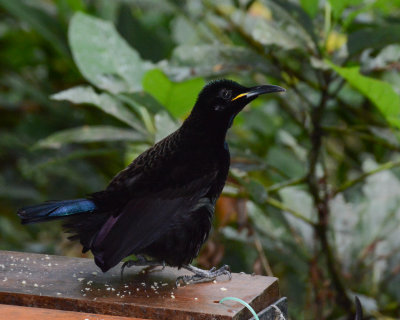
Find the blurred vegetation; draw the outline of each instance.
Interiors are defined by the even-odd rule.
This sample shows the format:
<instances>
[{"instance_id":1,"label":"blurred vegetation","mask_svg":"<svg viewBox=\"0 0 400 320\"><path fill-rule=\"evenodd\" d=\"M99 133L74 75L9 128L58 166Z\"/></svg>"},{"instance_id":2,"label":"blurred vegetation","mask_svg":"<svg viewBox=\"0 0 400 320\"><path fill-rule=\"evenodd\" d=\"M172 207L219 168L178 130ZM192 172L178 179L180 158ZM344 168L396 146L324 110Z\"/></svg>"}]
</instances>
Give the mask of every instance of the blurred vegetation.
<instances>
[{"instance_id":1,"label":"blurred vegetation","mask_svg":"<svg viewBox=\"0 0 400 320\"><path fill-rule=\"evenodd\" d=\"M232 167L224 195L218 202L214 231L197 260L198 265L206 268L224 263L230 264L234 271L279 276L282 295L289 297L291 319L339 319L351 313L353 295L359 296L366 313L377 319L400 318L400 176L399 139L400 117L400 0L332 0L328 1L238 0L211 1L205 0L126 0L112 1L56 0L18 1L0 0L0 249L81 255L79 244L67 242L58 223L21 227L15 214L16 208L50 199L64 199L78 197L104 188L111 177L145 149L175 129L188 113L205 81L226 76L245 85L272 83L288 88L286 94L260 98L238 116L228 136L232 157Z\"/></svg>"}]
</instances>

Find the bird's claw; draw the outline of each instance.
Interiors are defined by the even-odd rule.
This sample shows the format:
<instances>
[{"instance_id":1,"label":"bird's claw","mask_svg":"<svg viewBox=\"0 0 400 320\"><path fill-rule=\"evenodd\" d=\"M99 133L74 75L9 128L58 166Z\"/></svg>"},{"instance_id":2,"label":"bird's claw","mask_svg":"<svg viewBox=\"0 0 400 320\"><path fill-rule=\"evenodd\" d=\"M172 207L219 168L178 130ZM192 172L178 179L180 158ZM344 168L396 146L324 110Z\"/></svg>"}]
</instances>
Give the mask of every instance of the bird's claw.
<instances>
[{"instance_id":1,"label":"bird's claw","mask_svg":"<svg viewBox=\"0 0 400 320\"><path fill-rule=\"evenodd\" d=\"M151 260L147 260L144 256L138 255L136 260L129 260L124 262L121 267L121 280L123 280L123 273L125 268L129 268L133 266L142 267L150 267L151 269L158 266L162 266L162 270L164 270L166 265L164 261L160 262Z\"/></svg>"},{"instance_id":2,"label":"bird's claw","mask_svg":"<svg viewBox=\"0 0 400 320\"><path fill-rule=\"evenodd\" d=\"M214 280L218 277L223 275L227 275L231 281L232 277L229 265L225 265L218 270L214 267L209 270L203 270L190 265L188 266L184 266L184 268L194 273L192 276L188 275L181 276L177 278L176 282L176 286L180 286L182 284L191 284L196 283L209 282Z\"/></svg>"}]
</instances>

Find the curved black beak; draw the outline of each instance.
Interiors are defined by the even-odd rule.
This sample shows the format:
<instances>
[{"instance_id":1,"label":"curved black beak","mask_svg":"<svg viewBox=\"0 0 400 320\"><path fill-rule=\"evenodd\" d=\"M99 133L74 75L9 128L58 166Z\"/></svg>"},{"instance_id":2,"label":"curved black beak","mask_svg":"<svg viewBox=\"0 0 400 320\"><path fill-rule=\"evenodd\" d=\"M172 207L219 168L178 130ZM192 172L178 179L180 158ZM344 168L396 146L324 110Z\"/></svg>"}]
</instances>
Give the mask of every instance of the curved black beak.
<instances>
[{"instance_id":1,"label":"curved black beak","mask_svg":"<svg viewBox=\"0 0 400 320\"><path fill-rule=\"evenodd\" d=\"M233 98L231 101L233 101L240 98L253 98L253 99L263 94L279 92L283 92L287 91L283 88L279 86L273 85L265 85L261 86L258 86L250 88L249 92L242 93Z\"/></svg>"}]
</instances>

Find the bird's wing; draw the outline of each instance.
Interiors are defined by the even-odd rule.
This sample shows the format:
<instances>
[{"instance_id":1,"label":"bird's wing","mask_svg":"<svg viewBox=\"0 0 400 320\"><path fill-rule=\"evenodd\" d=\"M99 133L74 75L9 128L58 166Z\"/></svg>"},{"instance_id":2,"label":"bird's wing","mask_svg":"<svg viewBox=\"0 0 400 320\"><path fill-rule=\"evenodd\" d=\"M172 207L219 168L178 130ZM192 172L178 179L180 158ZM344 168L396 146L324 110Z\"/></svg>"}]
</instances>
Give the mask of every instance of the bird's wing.
<instances>
[{"instance_id":1,"label":"bird's wing","mask_svg":"<svg viewBox=\"0 0 400 320\"><path fill-rule=\"evenodd\" d=\"M138 198L131 199L116 216L110 216L97 235L92 247L92 251L96 258L96 262L104 271L114 266L125 257L133 253L138 252L158 239L166 232L173 222L175 216L185 215L197 207L203 202L206 206L204 200L212 187L218 172L214 171L183 185L177 186L170 186L160 191L153 193L149 193Z\"/></svg>"}]
</instances>

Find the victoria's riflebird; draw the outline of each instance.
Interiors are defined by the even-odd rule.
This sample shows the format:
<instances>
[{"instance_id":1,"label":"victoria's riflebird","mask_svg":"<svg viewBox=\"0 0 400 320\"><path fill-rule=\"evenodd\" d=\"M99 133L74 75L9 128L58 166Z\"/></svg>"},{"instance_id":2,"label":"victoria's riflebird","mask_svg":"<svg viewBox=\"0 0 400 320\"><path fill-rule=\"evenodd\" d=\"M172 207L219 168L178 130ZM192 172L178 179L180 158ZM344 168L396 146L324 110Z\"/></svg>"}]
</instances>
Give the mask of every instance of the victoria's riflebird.
<instances>
[{"instance_id":1,"label":"victoria's riflebird","mask_svg":"<svg viewBox=\"0 0 400 320\"><path fill-rule=\"evenodd\" d=\"M19 209L18 214L24 224L63 218L66 230L73 234L70 239L79 240L83 247L83 252L91 250L97 265L104 273L126 257L133 254L139 259L126 261L122 267L154 265L167 265L190 270L195 275L182 277L176 281L191 282L200 282L212 280L221 275L230 275L229 267L225 266L219 269L203 270L195 267L190 264L196 256L209 234L216 202L221 193L226 181L230 164L230 155L225 136L236 115L251 101L263 94L286 91L282 88L274 85L262 85L248 88L226 79L210 82L202 89L190 114L180 128L137 157L130 165L115 176L105 190L91 194L88 198L48 202Z\"/></svg>"}]
</instances>

